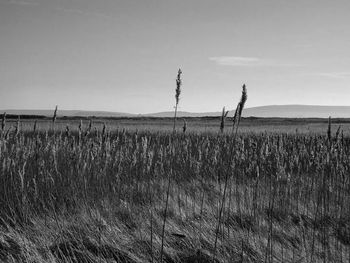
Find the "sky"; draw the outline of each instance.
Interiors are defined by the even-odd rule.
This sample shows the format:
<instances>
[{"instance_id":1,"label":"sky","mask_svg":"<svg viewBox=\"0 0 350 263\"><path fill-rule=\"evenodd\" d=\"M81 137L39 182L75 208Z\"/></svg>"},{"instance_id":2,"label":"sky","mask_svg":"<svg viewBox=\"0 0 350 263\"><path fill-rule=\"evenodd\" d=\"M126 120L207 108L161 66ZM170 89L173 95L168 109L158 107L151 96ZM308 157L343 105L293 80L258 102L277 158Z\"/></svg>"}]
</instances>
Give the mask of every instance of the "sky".
<instances>
[{"instance_id":1,"label":"sky","mask_svg":"<svg viewBox=\"0 0 350 263\"><path fill-rule=\"evenodd\" d=\"M223 106L230 110L236 106L240 96L242 84L246 84L248 92L247 107L282 104L335 105L350 105L350 0L140 0L0 0L0 109L53 109L57 104L60 109L110 111L136 113L147 113L173 110L175 102L176 77L178 68L182 68L182 90L179 106L180 111L203 112L221 111Z\"/></svg>"}]
</instances>

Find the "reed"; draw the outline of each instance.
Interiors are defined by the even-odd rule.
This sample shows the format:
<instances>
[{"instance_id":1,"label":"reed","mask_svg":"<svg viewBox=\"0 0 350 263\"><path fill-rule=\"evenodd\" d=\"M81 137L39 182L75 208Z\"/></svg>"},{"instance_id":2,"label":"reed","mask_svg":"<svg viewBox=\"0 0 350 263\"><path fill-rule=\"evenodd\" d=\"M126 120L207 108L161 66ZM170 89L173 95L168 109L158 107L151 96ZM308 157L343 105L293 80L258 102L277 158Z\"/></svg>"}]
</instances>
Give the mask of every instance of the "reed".
<instances>
[{"instance_id":1,"label":"reed","mask_svg":"<svg viewBox=\"0 0 350 263\"><path fill-rule=\"evenodd\" d=\"M37 129L35 134L26 119L17 135L12 131L0 140L0 238L1 248L0 261L11 261L11 257L17 258L14 262L25 262L28 258L35 262L52 262L75 262L77 257L85 262L111 262L113 256L123 250L139 260L125 262L167 262L196 262L208 262L207 257L216 262L230 262L234 259L252 262L280 262L349 262L350 192L348 174L350 167L350 140L346 133L339 142L330 144L325 130L318 134L239 133L220 137L217 133L194 133L176 134L171 132L114 130L91 134L81 143L78 139L78 123L69 122L69 135L64 131L50 137L44 129ZM17 244L20 249L11 249L8 244ZM13 256L14 250L24 257ZM46 260L40 255L45 250ZM34 234L40 238L32 238Z\"/></svg>"},{"instance_id":2,"label":"reed","mask_svg":"<svg viewBox=\"0 0 350 263\"><path fill-rule=\"evenodd\" d=\"M162 263L163 261L164 248L165 228L167 219L168 211L169 200L170 190L172 179L173 162L172 160L172 165L170 169L170 173L168 173L168 180L166 194L166 199L164 212L161 239L160 262ZM180 98L182 81L181 76L182 72L179 68L176 80L175 99L176 99L173 127L173 136L174 136L176 129L175 131L176 126L177 110ZM186 127L184 123L183 132L187 131L186 130ZM170 136L168 140L171 140Z\"/></svg>"},{"instance_id":3,"label":"reed","mask_svg":"<svg viewBox=\"0 0 350 263\"><path fill-rule=\"evenodd\" d=\"M231 173L230 170L231 167L233 162L233 157L235 149L235 144L237 136L237 132L239 125L244 106L247 100L247 92L245 84L244 84L242 88L242 93L241 98L236 109L234 118L237 120L236 129L236 133L235 133L233 138L232 139L233 143L230 145L229 162L226 167L224 184L224 188L222 196L221 205L220 203L219 213L218 217L216 230L215 235L214 248L213 257L212 259L214 263L216 256L217 244L219 232L221 225L221 223L224 206L226 199L226 195L229 178Z\"/></svg>"},{"instance_id":4,"label":"reed","mask_svg":"<svg viewBox=\"0 0 350 263\"><path fill-rule=\"evenodd\" d=\"M56 122L57 118L57 116L58 106L56 105L52 119L52 123L54 124Z\"/></svg>"},{"instance_id":5,"label":"reed","mask_svg":"<svg viewBox=\"0 0 350 263\"><path fill-rule=\"evenodd\" d=\"M182 82L181 76L182 72L181 69L179 69L177 75L176 81L175 98L175 109L173 123L173 132L175 132L176 125L177 113L178 106L180 98Z\"/></svg>"}]
</instances>

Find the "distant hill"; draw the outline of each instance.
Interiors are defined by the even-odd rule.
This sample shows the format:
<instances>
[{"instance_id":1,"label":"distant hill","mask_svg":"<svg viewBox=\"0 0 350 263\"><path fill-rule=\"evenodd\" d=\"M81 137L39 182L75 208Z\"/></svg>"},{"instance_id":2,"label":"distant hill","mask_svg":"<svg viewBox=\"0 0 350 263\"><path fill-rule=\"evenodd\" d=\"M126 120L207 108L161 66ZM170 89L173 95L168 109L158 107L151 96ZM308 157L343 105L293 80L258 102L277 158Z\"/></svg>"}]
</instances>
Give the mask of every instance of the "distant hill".
<instances>
[{"instance_id":1,"label":"distant hill","mask_svg":"<svg viewBox=\"0 0 350 263\"><path fill-rule=\"evenodd\" d=\"M269 117L292 118L327 118L330 116L334 118L350 118L350 106L325 106L303 105L271 105L267 106L253 107L244 109L243 114L244 117ZM198 113L182 112L178 112L178 117L193 117L216 116L220 116L222 112L210 112ZM174 112L161 112L159 113L147 114L147 116L156 117L170 117L174 116ZM234 116L234 111L230 111L228 116Z\"/></svg>"},{"instance_id":2,"label":"distant hill","mask_svg":"<svg viewBox=\"0 0 350 263\"><path fill-rule=\"evenodd\" d=\"M58 109L57 115L60 117L66 116L69 117L75 116L84 117L93 117L91 116L100 117L133 117L137 116L136 114L124 113L117 112L97 111L91 111L69 110L62 110ZM52 116L54 112L54 110L1 110L1 115L4 111L8 114L19 115L37 115L48 116Z\"/></svg>"},{"instance_id":3,"label":"distant hill","mask_svg":"<svg viewBox=\"0 0 350 263\"><path fill-rule=\"evenodd\" d=\"M330 116L333 118L350 118L350 106L327 106L305 105L272 105L270 106L264 106L258 107L248 108L244 110L243 116L247 117L251 116L258 117L271 117L294 118L327 118Z\"/></svg>"},{"instance_id":4,"label":"distant hill","mask_svg":"<svg viewBox=\"0 0 350 263\"><path fill-rule=\"evenodd\" d=\"M181 111L178 111L177 113L177 117L181 118L182 117L198 117L215 116L220 116L221 114L221 112L211 112L197 113ZM174 111L169 111L167 112L160 112L156 113L144 114L141 116L150 117L164 117L162 118L169 117L174 117Z\"/></svg>"},{"instance_id":5,"label":"distant hill","mask_svg":"<svg viewBox=\"0 0 350 263\"><path fill-rule=\"evenodd\" d=\"M248 108L244 109L243 114L244 117L269 117L292 118L327 118L330 116L334 118L350 118L350 106L326 106L304 105L270 105L268 106L264 106ZM58 116L62 117L63 116L71 117L75 116L84 117L93 117L91 116L100 117L161 117L165 118L174 116L174 111L152 113L148 114L134 114L117 112L97 111L64 110L58 109ZM24 115L34 115L53 116L53 110L1 110L0 113L7 111L7 114ZM220 116L222 112L207 112L197 113L181 111L177 113L178 118L185 117L207 117ZM231 117L234 115L234 111L230 111L228 116Z\"/></svg>"}]
</instances>

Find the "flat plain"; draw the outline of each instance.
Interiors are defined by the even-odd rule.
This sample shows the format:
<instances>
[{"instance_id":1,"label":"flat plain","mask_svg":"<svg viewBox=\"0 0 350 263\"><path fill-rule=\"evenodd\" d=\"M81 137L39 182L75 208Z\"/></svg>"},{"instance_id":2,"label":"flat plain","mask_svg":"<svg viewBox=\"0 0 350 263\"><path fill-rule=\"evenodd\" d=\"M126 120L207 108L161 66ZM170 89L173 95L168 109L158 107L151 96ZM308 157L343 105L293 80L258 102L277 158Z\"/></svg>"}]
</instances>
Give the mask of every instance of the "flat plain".
<instances>
[{"instance_id":1,"label":"flat plain","mask_svg":"<svg viewBox=\"0 0 350 263\"><path fill-rule=\"evenodd\" d=\"M183 120L178 119L176 133L172 132L173 119L136 118L102 119L58 119L54 121L48 118L37 121L23 118L19 121L8 118L1 133L0 146L0 260L6 262L184 262L188 263L203 262L350 262L350 151L349 120L301 119L243 119L237 136L232 134L231 119L227 119L224 133L219 132L220 118L186 119L186 131L183 133Z\"/></svg>"},{"instance_id":2,"label":"flat plain","mask_svg":"<svg viewBox=\"0 0 350 263\"><path fill-rule=\"evenodd\" d=\"M141 117L132 118L124 117L117 118L113 117L108 118L94 117L59 117L55 124L55 130L64 131L68 125L70 130L75 131L79 129L79 125L83 125L86 130L91 121L93 130L103 128L104 123L107 129L111 131L119 129L123 129L131 131L141 130L172 132L173 126L173 118L163 118ZM242 118L240 125L239 132L248 133L261 133L265 132L272 133L286 133L290 134L294 133L313 134L326 134L328 126L328 119L320 118L263 118L250 117ZM177 123L177 132L182 132L183 122L186 121L186 132L193 133L199 132L218 133L220 130L220 117L192 117L190 118L178 118ZM33 130L35 120L37 123L36 128L41 131L45 131L52 128L52 119L42 116L36 119L30 118L22 118L19 123L21 123L22 130L29 131ZM337 118L332 120L332 124L334 132L340 127L344 134L350 134L350 118ZM228 134L232 132L232 118L227 118L225 122L225 127L224 132ZM8 128L15 129L18 121L17 116L7 120Z\"/></svg>"}]
</instances>

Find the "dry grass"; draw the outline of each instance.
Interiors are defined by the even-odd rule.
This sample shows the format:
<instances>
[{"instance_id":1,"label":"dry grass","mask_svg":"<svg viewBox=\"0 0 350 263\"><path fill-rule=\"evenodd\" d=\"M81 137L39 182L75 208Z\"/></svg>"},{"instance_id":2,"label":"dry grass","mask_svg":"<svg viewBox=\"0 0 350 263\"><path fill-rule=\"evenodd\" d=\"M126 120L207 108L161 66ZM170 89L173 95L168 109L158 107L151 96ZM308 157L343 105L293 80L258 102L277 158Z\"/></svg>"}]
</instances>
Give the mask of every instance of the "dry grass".
<instances>
[{"instance_id":1,"label":"dry grass","mask_svg":"<svg viewBox=\"0 0 350 263\"><path fill-rule=\"evenodd\" d=\"M209 262L212 258L226 176L229 173L222 213L222 222L219 226L215 261L224 262L348 262L350 258L350 186L349 181L350 155L350 141L348 137L329 140L327 135L248 134L238 134L236 144L231 154L232 139L231 135L157 132L131 132L120 130L110 132L100 129L96 131L85 127L93 132L78 131L48 133L39 131L33 132L19 130L17 136L14 131L0 139L0 262L159 262L169 171L173 171L168 203L166 224L164 230L164 262ZM232 158L232 166L226 166Z\"/></svg>"}]
</instances>

